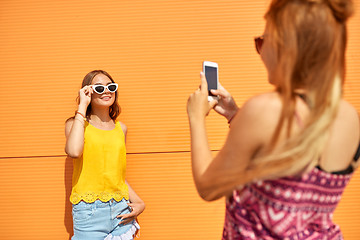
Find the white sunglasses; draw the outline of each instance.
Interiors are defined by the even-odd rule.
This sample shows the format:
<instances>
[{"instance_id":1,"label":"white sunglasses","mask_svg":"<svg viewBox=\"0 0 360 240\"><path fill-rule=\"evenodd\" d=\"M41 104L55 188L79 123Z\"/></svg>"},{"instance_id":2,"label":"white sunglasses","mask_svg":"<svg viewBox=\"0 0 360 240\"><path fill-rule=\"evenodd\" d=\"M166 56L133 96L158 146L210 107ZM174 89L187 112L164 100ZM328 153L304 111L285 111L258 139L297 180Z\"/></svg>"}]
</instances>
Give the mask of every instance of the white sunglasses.
<instances>
[{"instance_id":1,"label":"white sunglasses","mask_svg":"<svg viewBox=\"0 0 360 240\"><path fill-rule=\"evenodd\" d=\"M116 92L118 88L118 84L116 83L111 83L105 86L103 85L92 85L93 90L97 93L100 94L104 93L107 88L108 90L108 91L112 93Z\"/></svg>"}]
</instances>

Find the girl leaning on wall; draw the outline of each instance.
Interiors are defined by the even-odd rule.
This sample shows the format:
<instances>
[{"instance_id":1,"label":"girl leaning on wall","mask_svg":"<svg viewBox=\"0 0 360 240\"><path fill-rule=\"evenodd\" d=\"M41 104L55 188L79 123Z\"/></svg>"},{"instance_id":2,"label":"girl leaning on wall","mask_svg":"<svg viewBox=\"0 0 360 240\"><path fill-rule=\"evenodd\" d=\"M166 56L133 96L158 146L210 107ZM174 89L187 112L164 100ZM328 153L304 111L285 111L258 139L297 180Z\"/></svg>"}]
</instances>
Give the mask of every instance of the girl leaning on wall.
<instances>
[{"instance_id":1,"label":"girl leaning on wall","mask_svg":"<svg viewBox=\"0 0 360 240\"><path fill-rule=\"evenodd\" d=\"M124 240L133 239L140 227L135 218L144 211L145 204L130 186L125 177L126 169L126 149L125 145L127 129L126 125L116 119L120 113L120 107L117 102L118 96L118 85L106 71L96 70L89 73L84 77L79 94L79 104L75 116L68 119L65 125L66 144L65 151L73 160L74 167L73 174L72 189L70 200L73 205L72 213L73 217L74 235L71 240L100 240L105 239Z\"/></svg>"}]
</instances>

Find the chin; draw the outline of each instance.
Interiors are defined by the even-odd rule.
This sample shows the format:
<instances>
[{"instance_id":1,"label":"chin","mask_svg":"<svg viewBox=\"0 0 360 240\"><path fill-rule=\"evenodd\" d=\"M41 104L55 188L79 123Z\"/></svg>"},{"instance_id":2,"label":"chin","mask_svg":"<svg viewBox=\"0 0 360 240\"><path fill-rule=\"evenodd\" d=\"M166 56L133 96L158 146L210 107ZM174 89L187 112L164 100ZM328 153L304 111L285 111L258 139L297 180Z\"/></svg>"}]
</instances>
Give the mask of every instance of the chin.
<instances>
[{"instance_id":1,"label":"chin","mask_svg":"<svg viewBox=\"0 0 360 240\"><path fill-rule=\"evenodd\" d=\"M271 75L268 75L268 80L269 84L270 84L276 87L278 85L276 79L276 78Z\"/></svg>"},{"instance_id":2,"label":"chin","mask_svg":"<svg viewBox=\"0 0 360 240\"><path fill-rule=\"evenodd\" d=\"M110 101L106 101L98 100L100 101L93 102L92 105L95 105L101 107L109 107L113 105L114 104L114 100Z\"/></svg>"},{"instance_id":3,"label":"chin","mask_svg":"<svg viewBox=\"0 0 360 240\"><path fill-rule=\"evenodd\" d=\"M275 85L274 80L270 78L268 78L268 83L272 85Z\"/></svg>"},{"instance_id":4,"label":"chin","mask_svg":"<svg viewBox=\"0 0 360 240\"><path fill-rule=\"evenodd\" d=\"M275 87L277 87L277 86L274 82L270 81L269 80L269 84L270 84Z\"/></svg>"}]
</instances>

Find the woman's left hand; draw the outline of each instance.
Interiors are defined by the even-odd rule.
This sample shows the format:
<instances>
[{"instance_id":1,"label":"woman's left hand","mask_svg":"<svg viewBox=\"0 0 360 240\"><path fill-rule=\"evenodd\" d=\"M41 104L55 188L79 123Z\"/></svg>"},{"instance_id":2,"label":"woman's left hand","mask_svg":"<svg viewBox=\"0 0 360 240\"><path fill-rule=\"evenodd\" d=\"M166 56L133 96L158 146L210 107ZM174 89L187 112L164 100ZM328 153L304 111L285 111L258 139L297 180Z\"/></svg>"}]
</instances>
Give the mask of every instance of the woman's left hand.
<instances>
[{"instance_id":1,"label":"woman's left hand","mask_svg":"<svg viewBox=\"0 0 360 240\"><path fill-rule=\"evenodd\" d=\"M143 202L135 202L133 203L128 203L129 208L130 206L131 212L132 213L125 214L121 214L117 216L117 218L121 218L121 222L118 224L124 224L124 225L129 223L134 220L144 211L145 207L145 203Z\"/></svg>"},{"instance_id":2,"label":"woman's left hand","mask_svg":"<svg viewBox=\"0 0 360 240\"><path fill-rule=\"evenodd\" d=\"M205 76L203 72L201 72L200 75L201 80L201 84L198 90L191 94L188 100L187 105L187 111L189 119L189 120L193 120L204 119L208 114L213 107L218 103L217 100L214 100L209 102L208 99L208 89L207 82Z\"/></svg>"}]
</instances>

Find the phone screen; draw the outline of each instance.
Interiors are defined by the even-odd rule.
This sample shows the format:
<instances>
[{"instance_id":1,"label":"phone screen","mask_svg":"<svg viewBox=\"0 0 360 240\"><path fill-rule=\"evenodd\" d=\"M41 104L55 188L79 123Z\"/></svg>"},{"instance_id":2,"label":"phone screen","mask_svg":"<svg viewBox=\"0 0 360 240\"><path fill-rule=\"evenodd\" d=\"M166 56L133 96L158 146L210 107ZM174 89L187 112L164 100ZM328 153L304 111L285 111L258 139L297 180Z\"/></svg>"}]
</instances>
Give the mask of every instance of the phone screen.
<instances>
[{"instance_id":1,"label":"phone screen","mask_svg":"<svg viewBox=\"0 0 360 240\"><path fill-rule=\"evenodd\" d=\"M207 80L208 86L209 96L216 96L210 92L210 89L218 89L217 82L218 82L217 75L217 68L215 67L205 66L205 75Z\"/></svg>"}]
</instances>

